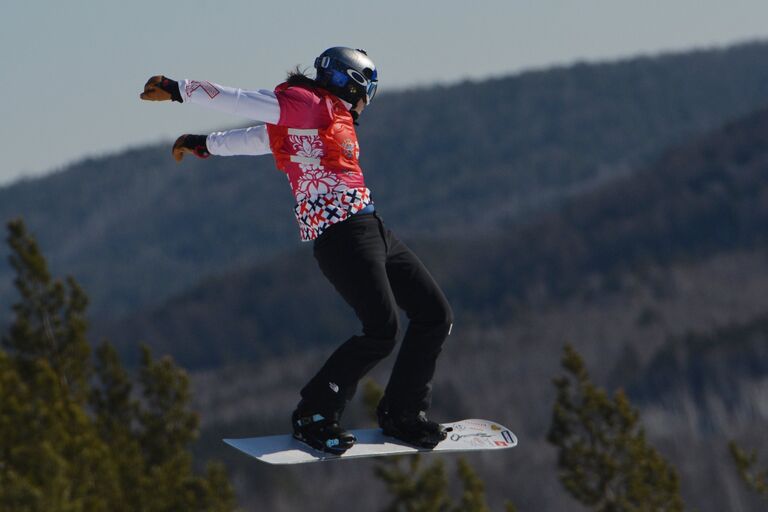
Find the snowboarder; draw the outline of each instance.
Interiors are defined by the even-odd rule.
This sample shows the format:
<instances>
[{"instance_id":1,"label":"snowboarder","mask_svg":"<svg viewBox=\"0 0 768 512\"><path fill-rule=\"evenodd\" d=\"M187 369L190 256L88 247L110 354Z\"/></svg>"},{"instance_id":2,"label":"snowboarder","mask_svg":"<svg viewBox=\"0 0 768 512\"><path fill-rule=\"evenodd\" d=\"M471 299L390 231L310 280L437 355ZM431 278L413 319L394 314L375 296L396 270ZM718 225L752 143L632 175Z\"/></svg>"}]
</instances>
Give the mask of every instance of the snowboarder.
<instances>
[{"instance_id":1,"label":"snowboarder","mask_svg":"<svg viewBox=\"0 0 768 512\"><path fill-rule=\"evenodd\" d=\"M398 305L410 319L388 384L376 413L384 434L423 448L432 448L446 437L445 427L426 418L437 357L452 326L452 311L443 293L420 260L384 224L375 207L358 162L359 150L355 129L357 119L375 96L378 82L376 66L364 50L336 46L323 52L315 61L316 78L310 78L297 69L273 90L241 90L205 81L175 80L160 75L149 78L140 97L144 100L189 103L243 116L264 124L205 135L183 134L173 144L172 153L177 162L187 153L198 157L273 154L277 168L286 173L297 203L294 209L302 241L314 241L313 253L324 275L352 308L362 323L362 332L343 343L301 391L301 399L292 415L293 436L314 448L339 455L354 445L355 437L338 423L361 378L394 349L398 328Z\"/></svg>"}]
</instances>

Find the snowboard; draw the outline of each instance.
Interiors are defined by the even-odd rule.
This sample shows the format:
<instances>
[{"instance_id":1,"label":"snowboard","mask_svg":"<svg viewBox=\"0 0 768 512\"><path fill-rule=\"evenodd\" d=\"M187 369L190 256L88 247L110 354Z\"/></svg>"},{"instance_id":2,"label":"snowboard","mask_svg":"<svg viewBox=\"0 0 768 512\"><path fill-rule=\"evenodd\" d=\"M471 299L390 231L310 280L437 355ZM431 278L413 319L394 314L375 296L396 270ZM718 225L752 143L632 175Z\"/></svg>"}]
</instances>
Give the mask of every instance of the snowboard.
<instances>
[{"instance_id":1,"label":"snowboard","mask_svg":"<svg viewBox=\"0 0 768 512\"><path fill-rule=\"evenodd\" d=\"M225 443L263 462L271 464L299 464L334 460L432 452L443 453L488 450L503 450L517 446L517 438L509 429L493 421L478 419L468 419L455 422L443 424L449 431L446 439L441 442L433 449L420 448L384 435L380 429L361 429L352 431L358 440L354 446L341 455L335 455L316 450L288 435L281 435L233 439L222 439Z\"/></svg>"}]
</instances>

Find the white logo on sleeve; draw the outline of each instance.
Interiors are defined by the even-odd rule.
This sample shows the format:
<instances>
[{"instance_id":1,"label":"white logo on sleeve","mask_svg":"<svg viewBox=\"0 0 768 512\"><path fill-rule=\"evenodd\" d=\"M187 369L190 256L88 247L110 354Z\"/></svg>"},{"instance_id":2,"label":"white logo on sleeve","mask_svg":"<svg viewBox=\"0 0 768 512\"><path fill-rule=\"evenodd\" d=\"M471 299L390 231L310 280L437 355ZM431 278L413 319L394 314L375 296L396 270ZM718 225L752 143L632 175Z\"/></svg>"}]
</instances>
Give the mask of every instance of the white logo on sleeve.
<instances>
[{"instance_id":1,"label":"white logo on sleeve","mask_svg":"<svg viewBox=\"0 0 768 512\"><path fill-rule=\"evenodd\" d=\"M329 381L329 386L331 390L335 393L338 393L339 389L339 387L336 383L330 382Z\"/></svg>"}]
</instances>

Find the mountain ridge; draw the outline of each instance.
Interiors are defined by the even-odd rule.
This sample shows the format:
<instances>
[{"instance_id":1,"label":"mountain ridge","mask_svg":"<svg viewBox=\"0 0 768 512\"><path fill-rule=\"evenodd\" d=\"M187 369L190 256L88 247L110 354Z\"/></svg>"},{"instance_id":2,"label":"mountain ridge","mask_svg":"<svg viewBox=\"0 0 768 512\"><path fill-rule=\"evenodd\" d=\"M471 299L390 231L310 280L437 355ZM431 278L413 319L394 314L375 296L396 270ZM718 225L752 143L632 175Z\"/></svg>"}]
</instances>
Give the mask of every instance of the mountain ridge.
<instances>
[{"instance_id":1,"label":"mountain ridge","mask_svg":"<svg viewBox=\"0 0 768 512\"><path fill-rule=\"evenodd\" d=\"M560 204L566 196L593 187L654 157L661 149L768 103L768 43L756 43L723 49L602 64L584 64L447 87L383 94L365 115L358 132L363 148L361 158L369 186L398 233L415 237L464 231L497 231ZM49 256L53 268L72 273L91 291L93 314L114 318L163 301L210 275L250 262L265 261L294 245L298 235L290 210L293 201L283 178L274 172L271 158L249 159L239 157L189 161L177 167L165 146L132 149L111 158L86 160L46 178L0 188L0 218L23 216ZM0 263L0 305L12 302L6 263Z\"/></svg>"},{"instance_id":2,"label":"mountain ridge","mask_svg":"<svg viewBox=\"0 0 768 512\"><path fill-rule=\"evenodd\" d=\"M415 239L414 247L447 294L457 317L474 324L498 324L545 303L566 301L575 296L591 297L645 281L664 290L658 271L673 264L706 261L716 255L768 246L768 200L768 178L762 170L768 166L768 109L763 109L687 144L666 151L655 164L571 199L561 208L527 224L516 224L503 234L466 235L462 238ZM106 335L122 343L145 337L180 359L185 366L196 368L227 363L226 353L241 359L255 359L264 352L311 346L324 339L328 344L342 339L346 331L340 326L356 324L348 308L319 273L309 251L303 247L264 263L210 280L145 315L136 315L111 326L102 326Z\"/></svg>"}]
</instances>

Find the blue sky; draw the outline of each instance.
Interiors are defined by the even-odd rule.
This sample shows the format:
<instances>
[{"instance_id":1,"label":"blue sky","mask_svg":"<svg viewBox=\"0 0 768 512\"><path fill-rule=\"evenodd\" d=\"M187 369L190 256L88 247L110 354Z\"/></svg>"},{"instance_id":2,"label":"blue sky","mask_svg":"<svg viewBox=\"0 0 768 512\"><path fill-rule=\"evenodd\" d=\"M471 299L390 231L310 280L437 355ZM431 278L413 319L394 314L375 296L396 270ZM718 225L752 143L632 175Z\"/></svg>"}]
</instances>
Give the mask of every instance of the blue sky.
<instances>
[{"instance_id":1,"label":"blue sky","mask_svg":"<svg viewBox=\"0 0 768 512\"><path fill-rule=\"evenodd\" d=\"M147 77L160 73L176 78L204 79L245 88L272 88L293 65L311 66L314 57L326 47L340 45L365 47L380 69L380 93L434 83L452 83L466 78L479 79L584 60L596 61L636 55L724 45L768 37L768 3L763 0L654 0L636 1L616 0L444 1L392 0L369 2L295 0L290 2L225 1L67 1L8 0L0 17L0 120L0 151L4 157L0 172L0 183L55 170L82 157L108 154L131 146L169 140L184 132L206 133L214 129L239 125L244 121L183 105L140 102L137 97Z\"/></svg>"}]
</instances>

